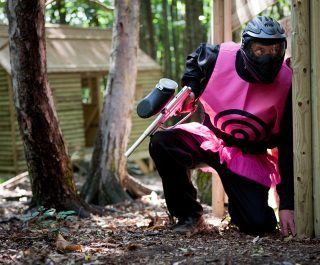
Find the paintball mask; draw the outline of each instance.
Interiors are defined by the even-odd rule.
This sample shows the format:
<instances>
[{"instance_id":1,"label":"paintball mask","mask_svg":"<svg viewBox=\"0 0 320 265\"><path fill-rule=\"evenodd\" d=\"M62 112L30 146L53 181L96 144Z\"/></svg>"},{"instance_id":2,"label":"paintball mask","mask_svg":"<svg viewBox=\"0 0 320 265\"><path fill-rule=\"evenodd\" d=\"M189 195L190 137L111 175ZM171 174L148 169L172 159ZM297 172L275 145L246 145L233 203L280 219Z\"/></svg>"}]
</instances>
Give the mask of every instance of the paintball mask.
<instances>
[{"instance_id":1,"label":"paintball mask","mask_svg":"<svg viewBox=\"0 0 320 265\"><path fill-rule=\"evenodd\" d=\"M242 34L242 44L240 49L244 62L245 67L250 74L257 82L264 83L272 83L279 72L281 68L284 58L287 44L286 39L286 35L281 25L276 21L269 17L264 16L255 18L248 23Z\"/></svg>"}]
</instances>

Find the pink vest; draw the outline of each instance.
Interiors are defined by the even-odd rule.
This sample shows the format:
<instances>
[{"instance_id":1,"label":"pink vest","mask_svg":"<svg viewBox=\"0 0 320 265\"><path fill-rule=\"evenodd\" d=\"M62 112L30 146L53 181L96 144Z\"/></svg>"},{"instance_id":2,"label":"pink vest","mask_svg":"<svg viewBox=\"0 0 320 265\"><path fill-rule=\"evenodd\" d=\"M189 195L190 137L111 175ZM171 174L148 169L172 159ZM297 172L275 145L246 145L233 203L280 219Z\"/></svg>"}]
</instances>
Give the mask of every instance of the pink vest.
<instances>
[{"instance_id":1,"label":"pink vest","mask_svg":"<svg viewBox=\"0 0 320 265\"><path fill-rule=\"evenodd\" d=\"M292 71L284 63L278 75L272 84L255 84L246 82L238 76L235 68L236 54L240 47L237 43L230 42L221 44L219 53L214 70L211 76L206 88L200 98L200 100L207 114L209 114L212 125L225 133L229 134L238 139L246 139L250 141L267 141L271 135L278 133L286 99L291 85ZM205 150L210 150L220 153L221 163L225 162L230 170L240 175L258 182L267 186L279 183L280 179L279 173L277 167L277 159L270 154L246 154L236 147L227 147L222 140L217 138L209 129L202 125L191 123L179 126L179 127L202 136L206 139L201 146Z\"/></svg>"},{"instance_id":2,"label":"pink vest","mask_svg":"<svg viewBox=\"0 0 320 265\"><path fill-rule=\"evenodd\" d=\"M213 72L205 90L200 99L214 126L226 133L232 135L236 138L259 141L266 140L271 134L275 134L279 132L280 123L285 103L291 83L291 70L284 64L275 80L272 84L259 84L249 83L240 78L236 71L235 66L236 54L240 47L235 43L229 42L221 45L218 58Z\"/></svg>"}]
</instances>

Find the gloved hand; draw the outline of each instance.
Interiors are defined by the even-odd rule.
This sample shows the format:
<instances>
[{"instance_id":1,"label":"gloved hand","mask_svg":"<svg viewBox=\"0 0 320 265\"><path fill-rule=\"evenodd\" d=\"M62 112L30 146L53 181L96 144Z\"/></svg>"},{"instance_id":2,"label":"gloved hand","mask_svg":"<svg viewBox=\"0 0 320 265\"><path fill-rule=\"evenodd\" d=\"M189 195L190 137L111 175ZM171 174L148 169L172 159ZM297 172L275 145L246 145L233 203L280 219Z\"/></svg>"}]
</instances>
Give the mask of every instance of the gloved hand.
<instances>
[{"instance_id":1,"label":"gloved hand","mask_svg":"<svg viewBox=\"0 0 320 265\"><path fill-rule=\"evenodd\" d=\"M181 109L176 112L176 115L180 115L184 113L188 113L196 111L197 105L196 107L195 100L195 95L192 91L188 97L187 97L182 106Z\"/></svg>"}]
</instances>

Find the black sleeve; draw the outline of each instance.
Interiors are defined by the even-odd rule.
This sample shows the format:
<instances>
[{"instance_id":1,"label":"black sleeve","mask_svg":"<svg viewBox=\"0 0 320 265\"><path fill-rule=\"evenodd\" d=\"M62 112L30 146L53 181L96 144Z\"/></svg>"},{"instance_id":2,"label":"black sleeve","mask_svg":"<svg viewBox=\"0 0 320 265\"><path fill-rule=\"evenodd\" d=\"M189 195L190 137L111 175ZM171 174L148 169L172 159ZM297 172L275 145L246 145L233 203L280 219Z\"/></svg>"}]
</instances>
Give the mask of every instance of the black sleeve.
<instances>
[{"instance_id":1,"label":"black sleeve","mask_svg":"<svg viewBox=\"0 0 320 265\"><path fill-rule=\"evenodd\" d=\"M294 188L293 165L293 137L292 104L292 91L290 90L285 107L284 114L281 122L280 131L278 150L279 159L278 164L281 177L281 183L277 185L277 190L280 199L280 203L279 210L287 209L292 211L294 208Z\"/></svg>"},{"instance_id":2,"label":"black sleeve","mask_svg":"<svg viewBox=\"0 0 320 265\"><path fill-rule=\"evenodd\" d=\"M183 75L181 80L182 86L187 86L191 87L197 98L201 95L209 80L215 65L219 51L220 45L213 45L202 43L194 52L189 55L186 60L185 71Z\"/></svg>"}]
</instances>

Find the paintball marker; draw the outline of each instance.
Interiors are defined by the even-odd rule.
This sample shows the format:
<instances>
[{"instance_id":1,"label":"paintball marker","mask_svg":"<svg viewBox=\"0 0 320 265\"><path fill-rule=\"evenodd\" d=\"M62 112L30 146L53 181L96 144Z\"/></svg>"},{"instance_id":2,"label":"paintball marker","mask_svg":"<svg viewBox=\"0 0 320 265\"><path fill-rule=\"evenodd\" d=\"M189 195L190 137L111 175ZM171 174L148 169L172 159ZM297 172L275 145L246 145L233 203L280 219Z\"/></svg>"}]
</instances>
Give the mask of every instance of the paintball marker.
<instances>
[{"instance_id":1,"label":"paintball marker","mask_svg":"<svg viewBox=\"0 0 320 265\"><path fill-rule=\"evenodd\" d=\"M175 91L178 86L176 82L172 80L166 78L162 78L153 90L143 100L138 103L137 110L138 116L142 118L147 118L152 116L157 113L161 112L157 117L147 128L129 149L126 151L125 156L128 158L133 152L143 141L146 137L153 135L159 128L166 129L162 127L165 122L173 116L177 115L181 110L184 100L189 96L191 92L191 88L186 86L182 88L178 94L174 96ZM174 125L173 127L185 121L193 113L191 112Z\"/></svg>"}]
</instances>

